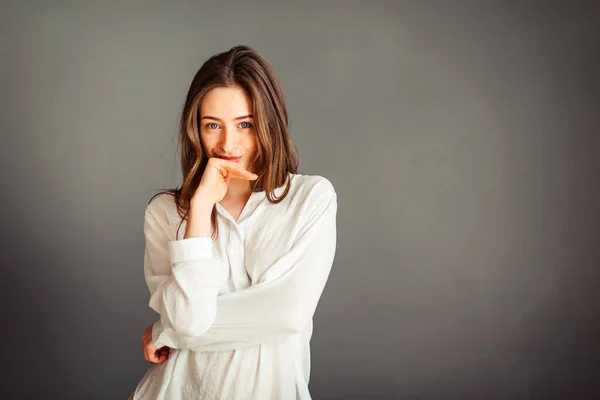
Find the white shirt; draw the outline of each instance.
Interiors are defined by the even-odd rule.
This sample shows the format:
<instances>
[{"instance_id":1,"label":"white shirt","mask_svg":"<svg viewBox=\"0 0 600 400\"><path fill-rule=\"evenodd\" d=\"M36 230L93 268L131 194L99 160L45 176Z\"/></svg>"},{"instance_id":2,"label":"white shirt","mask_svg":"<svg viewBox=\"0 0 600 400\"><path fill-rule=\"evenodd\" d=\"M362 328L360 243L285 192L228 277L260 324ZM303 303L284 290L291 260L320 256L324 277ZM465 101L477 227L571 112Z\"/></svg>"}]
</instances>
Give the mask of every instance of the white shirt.
<instances>
[{"instance_id":1,"label":"white shirt","mask_svg":"<svg viewBox=\"0 0 600 400\"><path fill-rule=\"evenodd\" d=\"M309 343L312 333L312 318L332 267L336 245L337 195L330 181L323 177L314 175L289 174L292 188L284 200L276 204L269 203L265 191L253 193L236 221L220 203L216 204L219 235L215 242L210 237L184 238L186 221L176 233L180 220L172 195L162 194L153 199L145 210L144 229L146 241L144 264L145 278L150 291L150 307L160 314L160 320L153 325L152 340L157 347L167 346L172 349L166 362L151 366L137 386L133 399L274 400L309 399L310 350ZM275 196L280 197L288 183L275 190Z\"/></svg>"}]
</instances>

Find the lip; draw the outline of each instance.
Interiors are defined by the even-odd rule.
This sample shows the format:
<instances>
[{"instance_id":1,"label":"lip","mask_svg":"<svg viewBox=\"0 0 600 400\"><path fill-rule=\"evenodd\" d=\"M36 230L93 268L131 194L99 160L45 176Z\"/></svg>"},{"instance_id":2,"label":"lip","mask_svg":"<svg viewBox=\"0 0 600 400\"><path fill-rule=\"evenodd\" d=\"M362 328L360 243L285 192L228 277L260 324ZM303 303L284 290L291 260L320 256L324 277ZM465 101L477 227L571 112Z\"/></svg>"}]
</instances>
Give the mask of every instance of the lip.
<instances>
[{"instance_id":1,"label":"lip","mask_svg":"<svg viewBox=\"0 0 600 400\"><path fill-rule=\"evenodd\" d=\"M236 157L230 157L218 155L215 157L222 159L236 162L240 160L241 160L242 156Z\"/></svg>"}]
</instances>

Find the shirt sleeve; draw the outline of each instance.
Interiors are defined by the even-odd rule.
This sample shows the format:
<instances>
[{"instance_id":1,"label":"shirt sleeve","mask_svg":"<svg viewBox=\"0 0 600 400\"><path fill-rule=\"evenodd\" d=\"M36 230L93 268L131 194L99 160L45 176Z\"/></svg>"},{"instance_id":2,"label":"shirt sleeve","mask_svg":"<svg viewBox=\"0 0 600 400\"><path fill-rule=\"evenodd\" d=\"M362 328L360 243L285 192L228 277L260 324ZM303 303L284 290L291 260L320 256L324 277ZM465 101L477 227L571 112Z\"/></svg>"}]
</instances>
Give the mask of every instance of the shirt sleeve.
<instances>
[{"instance_id":1,"label":"shirt sleeve","mask_svg":"<svg viewBox=\"0 0 600 400\"><path fill-rule=\"evenodd\" d=\"M208 237L200 237L176 240L168 235L169 229L168 223L160 211L154 211L150 205L146 209L144 221L145 246L144 269L144 276L150 292L149 306L159 314L161 326L183 337L199 335L207 330L213 323L216 313L218 291L223 278L220 261L213 256L212 239ZM163 347L167 338L158 331L153 336L153 341L157 347Z\"/></svg>"},{"instance_id":2,"label":"shirt sleeve","mask_svg":"<svg viewBox=\"0 0 600 400\"><path fill-rule=\"evenodd\" d=\"M208 330L197 337L185 337L170 333L168 347L192 349L196 351L221 351L253 346L286 338L303 330L311 321L331 270L336 247L336 229L337 197L333 188L321 197L301 228L291 249L274 263L258 282L244 290L218 295L216 317ZM152 331L157 335L170 329L158 320Z\"/></svg>"}]
</instances>

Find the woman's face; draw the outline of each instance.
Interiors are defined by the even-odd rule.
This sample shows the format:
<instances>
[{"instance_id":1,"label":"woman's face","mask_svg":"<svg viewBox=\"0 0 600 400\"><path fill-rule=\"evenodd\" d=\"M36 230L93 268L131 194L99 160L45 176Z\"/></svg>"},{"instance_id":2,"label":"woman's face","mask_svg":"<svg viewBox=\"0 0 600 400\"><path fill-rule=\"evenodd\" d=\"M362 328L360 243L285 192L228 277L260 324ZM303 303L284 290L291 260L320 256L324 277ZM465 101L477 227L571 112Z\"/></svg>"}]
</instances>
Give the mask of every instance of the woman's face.
<instances>
[{"instance_id":1,"label":"woman's face","mask_svg":"<svg viewBox=\"0 0 600 400\"><path fill-rule=\"evenodd\" d=\"M257 142L254 121L252 114L252 101L242 88L236 87L219 87L211 90L204 97L200 106L200 133L201 143L205 152L208 157L236 157L235 161L244 168L248 169L257 155Z\"/></svg>"}]
</instances>

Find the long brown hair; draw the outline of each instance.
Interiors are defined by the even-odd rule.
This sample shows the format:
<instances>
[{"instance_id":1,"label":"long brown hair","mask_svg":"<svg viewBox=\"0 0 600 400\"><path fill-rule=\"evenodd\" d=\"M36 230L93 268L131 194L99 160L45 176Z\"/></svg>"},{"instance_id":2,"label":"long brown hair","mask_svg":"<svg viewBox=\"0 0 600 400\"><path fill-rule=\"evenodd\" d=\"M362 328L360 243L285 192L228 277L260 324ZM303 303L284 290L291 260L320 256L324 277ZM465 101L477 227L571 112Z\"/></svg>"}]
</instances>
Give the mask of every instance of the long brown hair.
<instances>
[{"instance_id":1,"label":"long brown hair","mask_svg":"<svg viewBox=\"0 0 600 400\"><path fill-rule=\"evenodd\" d=\"M289 173L297 174L298 164L298 149L289 136L289 124L287 108L279 81L271 65L256 51L248 46L240 45L210 57L196 73L189 88L181 116L179 134L179 149L181 153L181 165L183 180L181 187L157 193L150 200L162 193L167 193L174 196L178 212L182 220L178 228L178 233L182 222L188 218L190 207L190 201L204 173L208 159L201 145L199 125L200 115L200 105L204 96L211 90L217 87L240 87L245 90L252 102L257 139L257 157L250 169L258 175L258 179L250 182L252 192L265 191L269 202L275 204L281 202L290 191L290 181L279 198L274 197L274 190L286 184ZM211 213L212 229L212 238L216 239L218 235L216 206Z\"/></svg>"}]
</instances>

